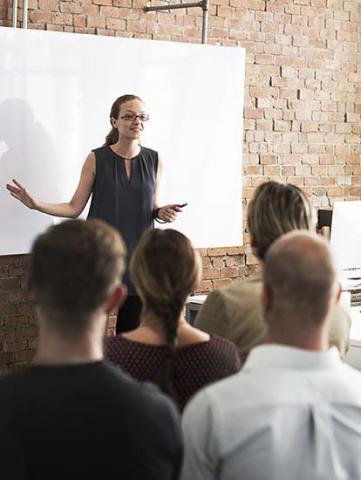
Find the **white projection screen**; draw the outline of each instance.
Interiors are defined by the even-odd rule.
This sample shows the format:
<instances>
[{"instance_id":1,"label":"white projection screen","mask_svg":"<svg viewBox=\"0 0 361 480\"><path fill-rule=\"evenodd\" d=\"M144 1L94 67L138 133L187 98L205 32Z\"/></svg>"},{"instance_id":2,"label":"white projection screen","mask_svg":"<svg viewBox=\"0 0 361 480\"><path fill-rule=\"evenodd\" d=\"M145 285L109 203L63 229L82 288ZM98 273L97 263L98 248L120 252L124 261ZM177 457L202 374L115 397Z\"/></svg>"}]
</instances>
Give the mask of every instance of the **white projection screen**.
<instances>
[{"instance_id":1,"label":"white projection screen","mask_svg":"<svg viewBox=\"0 0 361 480\"><path fill-rule=\"evenodd\" d=\"M6 28L0 28L0 255L28 253L35 236L48 225L59 220L26 208L10 196L5 187L13 177L24 184L35 197L47 202L69 201L76 187L84 159L92 149L102 145L109 128L109 115L111 104L119 96L128 92L144 98L151 119L146 126L142 144L158 151L164 163L160 200L161 204L189 202L172 226L189 236L197 248L241 245L242 241L242 210L241 177L243 100L245 56L244 49L202 45L198 45Z\"/></svg>"}]
</instances>

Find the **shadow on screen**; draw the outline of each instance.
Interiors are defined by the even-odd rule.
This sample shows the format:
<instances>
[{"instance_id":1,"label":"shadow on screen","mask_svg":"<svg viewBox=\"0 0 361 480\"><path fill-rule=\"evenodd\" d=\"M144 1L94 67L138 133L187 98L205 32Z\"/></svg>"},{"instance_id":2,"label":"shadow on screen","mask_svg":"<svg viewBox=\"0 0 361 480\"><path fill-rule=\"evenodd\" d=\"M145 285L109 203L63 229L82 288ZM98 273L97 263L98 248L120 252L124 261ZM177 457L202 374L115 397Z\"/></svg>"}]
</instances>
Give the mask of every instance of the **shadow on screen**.
<instances>
[{"instance_id":1,"label":"shadow on screen","mask_svg":"<svg viewBox=\"0 0 361 480\"><path fill-rule=\"evenodd\" d=\"M0 193L0 221L3 232L0 238L0 254L12 250L14 243L19 243L19 237L31 237L31 233L40 229L49 224L49 219L38 212L31 211L10 196L5 187L14 178L24 185L36 198L43 200L51 200L57 190L57 177L56 172L57 166L56 151L52 140L44 125L35 120L32 107L22 99L10 98L0 103L0 182L1 186ZM47 119L43 119L45 126Z\"/></svg>"}]
</instances>

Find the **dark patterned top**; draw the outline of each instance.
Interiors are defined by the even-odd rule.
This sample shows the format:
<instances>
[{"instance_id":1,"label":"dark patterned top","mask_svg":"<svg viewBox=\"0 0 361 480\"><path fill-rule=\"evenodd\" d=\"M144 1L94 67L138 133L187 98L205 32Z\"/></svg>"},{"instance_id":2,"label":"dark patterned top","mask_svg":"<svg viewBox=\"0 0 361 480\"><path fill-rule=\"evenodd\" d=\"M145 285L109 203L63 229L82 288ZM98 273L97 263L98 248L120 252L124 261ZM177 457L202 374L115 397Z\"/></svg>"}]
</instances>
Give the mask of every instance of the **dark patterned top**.
<instances>
[{"instance_id":1,"label":"dark patterned top","mask_svg":"<svg viewBox=\"0 0 361 480\"><path fill-rule=\"evenodd\" d=\"M124 158L118 155L107 145L94 150L96 161L96 172L88 218L97 218L105 221L116 228L121 234L127 246L128 264L134 250L143 233L148 229L153 227L153 219L154 197L158 165L158 153L152 149L141 147L139 154L132 159L130 178L127 176ZM126 271L124 281L128 288L128 294L133 295L137 294Z\"/></svg>"},{"instance_id":2,"label":"dark patterned top","mask_svg":"<svg viewBox=\"0 0 361 480\"><path fill-rule=\"evenodd\" d=\"M181 410L192 396L203 387L213 382L235 373L240 369L240 360L234 344L220 337L211 335L209 341L191 344L177 348L173 368L173 383ZM150 381L156 382L157 373L169 354L168 346L153 345L127 339L121 335L106 339L106 358L118 366L124 371L141 382Z\"/></svg>"}]
</instances>

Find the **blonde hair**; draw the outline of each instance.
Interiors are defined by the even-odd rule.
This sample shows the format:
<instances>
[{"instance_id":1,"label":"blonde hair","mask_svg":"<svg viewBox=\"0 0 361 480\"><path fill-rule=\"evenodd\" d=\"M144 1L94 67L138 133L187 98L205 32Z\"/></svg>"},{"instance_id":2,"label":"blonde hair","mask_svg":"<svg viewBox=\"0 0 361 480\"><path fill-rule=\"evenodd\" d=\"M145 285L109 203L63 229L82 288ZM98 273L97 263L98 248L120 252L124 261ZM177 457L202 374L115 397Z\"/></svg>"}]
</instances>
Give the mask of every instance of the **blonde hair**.
<instances>
[{"instance_id":1,"label":"blonde hair","mask_svg":"<svg viewBox=\"0 0 361 480\"><path fill-rule=\"evenodd\" d=\"M315 227L315 214L310 202L304 192L298 187L291 184L270 181L262 184L257 188L248 208L247 217L248 228L251 238L251 243L254 248L259 259L264 260L267 250L274 241L284 234L291 231L303 229L313 231Z\"/></svg>"}]
</instances>

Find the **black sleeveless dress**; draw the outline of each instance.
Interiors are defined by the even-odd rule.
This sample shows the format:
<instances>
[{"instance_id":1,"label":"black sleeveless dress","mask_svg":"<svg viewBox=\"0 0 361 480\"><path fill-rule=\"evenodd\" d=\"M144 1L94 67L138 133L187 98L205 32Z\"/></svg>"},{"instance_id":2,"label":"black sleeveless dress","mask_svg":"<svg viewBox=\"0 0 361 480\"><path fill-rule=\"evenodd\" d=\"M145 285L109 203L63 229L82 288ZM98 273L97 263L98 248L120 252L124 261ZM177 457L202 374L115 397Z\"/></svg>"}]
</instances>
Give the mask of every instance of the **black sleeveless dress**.
<instances>
[{"instance_id":1,"label":"black sleeveless dress","mask_svg":"<svg viewBox=\"0 0 361 480\"><path fill-rule=\"evenodd\" d=\"M129 180L126 171L124 159L118 155L107 145L93 150L96 158L96 172L88 218L96 218L107 222L120 232L126 244L128 253L127 260L128 266L132 254L140 238L145 231L153 226L154 197L158 167L158 153L152 149L141 147L139 154L131 160L131 172ZM136 295L136 291L129 278L128 268L123 281L128 286L128 296Z\"/></svg>"}]
</instances>

